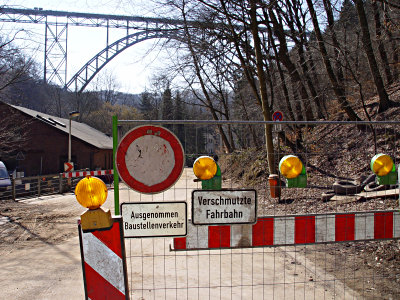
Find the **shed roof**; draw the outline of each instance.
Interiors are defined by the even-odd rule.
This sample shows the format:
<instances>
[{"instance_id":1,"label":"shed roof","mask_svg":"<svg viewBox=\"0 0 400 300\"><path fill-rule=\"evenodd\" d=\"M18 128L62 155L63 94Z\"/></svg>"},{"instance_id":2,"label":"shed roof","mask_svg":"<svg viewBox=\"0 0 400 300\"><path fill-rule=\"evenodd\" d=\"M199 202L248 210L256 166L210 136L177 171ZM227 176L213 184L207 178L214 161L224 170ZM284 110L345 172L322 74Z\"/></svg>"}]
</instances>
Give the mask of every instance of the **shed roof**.
<instances>
[{"instance_id":1,"label":"shed roof","mask_svg":"<svg viewBox=\"0 0 400 300\"><path fill-rule=\"evenodd\" d=\"M86 124L77 122L72 120L71 125L71 135L100 149L113 149L113 141L111 137L98 130L93 128ZM9 105L14 108L44 123L68 134L69 134L69 119L62 118L50 115L40 112L26 108L14 105Z\"/></svg>"}]
</instances>

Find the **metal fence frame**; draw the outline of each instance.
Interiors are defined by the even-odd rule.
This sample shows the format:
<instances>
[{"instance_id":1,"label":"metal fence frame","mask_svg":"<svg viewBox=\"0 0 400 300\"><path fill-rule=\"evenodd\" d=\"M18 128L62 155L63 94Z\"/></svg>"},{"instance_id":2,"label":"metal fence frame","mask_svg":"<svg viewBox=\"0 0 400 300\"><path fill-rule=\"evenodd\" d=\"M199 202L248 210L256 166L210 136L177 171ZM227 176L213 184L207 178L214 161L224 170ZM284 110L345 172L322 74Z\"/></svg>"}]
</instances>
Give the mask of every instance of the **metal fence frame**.
<instances>
[{"instance_id":1,"label":"metal fence frame","mask_svg":"<svg viewBox=\"0 0 400 300\"><path fill-rule=\"evenodd\" d=\"M152 241L148 239L137 239L135 240L126 240L129 259L131 262L130 268L132 273L135 269L132 265L132 262L139 263L138 270L147 274L151 273L151 264L148 270L146 266L153 254L155 260L159 261L164 259L164 269L167 260L175 261L175 266L183 264L190 266L192 257L198 257L198 262L197 267L200 268L200 262L204 257L208 257L209 278L213 277L211 270L212 262L219 259L219 264L227 258L222 252L227 251L231 251L231 261L237 257L241 260L242 268L246 268L243 261L248 257L253 257L254 259L270 255L277 256L282 255L290 260L288 268L294 269L295 274L303 272L305 277L304 282L302 280L290 277L288 273L284 273L284 279L275 278L274 281L268 284L262 283L256 283L258 279L254 272L255 269L259 270L260 266L251 264L251 268L254 269L251 273L252 278L250 283L243 282L243 277L237 288L243 292L236 294L235 289L232 282L226 285L224 279L219 278L219 283L213 284L210 282L204 286L198 281L199 285L191 286L188 282L192 282L187 272L186 275L187 287L181 286L185 283L171 282L172 286L168 286L168 282L174 279L165 279L161 286L157 287L158 278L153 277L153 288L149 287L147 291L146 286L151 286L142 281L140 289L140 282L138 278L130 279L132 285L134 280L136 285L131 287L131 291L135 291L136 286L139 292L134 292L136 298L141 293L143 298L147 299L146 295L151 298L157 299L156 293L160 293L161 298L170 299L185 298L190 299L191 292L195 290L197 294L196 298L201 299L202 295L212 299L216 298L223 299L248 299L243 290L253 284L251 291L250 298L257 299L268 298L272 290L272 297L277 298L281 289L287 287L296 290L296 284L300 286L304 285L304 298L306 298L306 286L321 284L333 285L335 293L334 298L357 298L356 294L348 293L344 284L340 283L327 272L328 267L326 265L324 269L323 277L307 281L305 274L313 271L314 265L304 265L304 271L300 265L296 270L297 260L302 258L297 255L298 249L305 249L305 254L308 248L314 245L286 246L254 248L248 252L238 249L223 249L223 247L210 250L196 250L187 252L183 251L169 253L171 246L168 251L166 242L164 243L158 239ZM118 144L118 127L124 125L135 127L141 125L193 125L206 126L247 125L272 126L276 129L275 125L299 125L305 127L309 126L328 125L361 125L380 126L384 125L389 126L400 125L400 121L311 121L313 122L305 121L232 121L224 120L220 121L206 120L119 120L114 116L113 121L114 151L114 158ZM349 242L341 242L336 244L323 243L314 246L317 249L322 249L322 253L329 250L331 245L338 247L349 244ZM118 184L114 190L115 196L115 213L119 215L119 193ZM355 273L353 277L343 274L343 282L359 280ZM361 297L377 297L378 295L372 291L363 291ZM178 277L180 271L176 269L174 274L164 270L165 276ZM350 242L353 245L367 245L368 241ZM144 249L146 244L152 244L153 249L152 253ZM114 161L114 183L119 183ZM380 276L373 272L371 276L372 280L379 280ZM156 267L154 261L152 267L154 273ZM282 293L287 297L292 292ZM224 292L225 289L230 292L230 295ZM257 295L257 291L261 291L261 294ZM315 258L317 258L317 252L315 252ZM231 268L232 272L234 268L232 264ZM234 273L230 273L231 279ZM311 250L312 253L318 250ZM219 292L214 292L215 288ZM314 299L316 295L314 291Z\"/></svg>"}]
</instances>

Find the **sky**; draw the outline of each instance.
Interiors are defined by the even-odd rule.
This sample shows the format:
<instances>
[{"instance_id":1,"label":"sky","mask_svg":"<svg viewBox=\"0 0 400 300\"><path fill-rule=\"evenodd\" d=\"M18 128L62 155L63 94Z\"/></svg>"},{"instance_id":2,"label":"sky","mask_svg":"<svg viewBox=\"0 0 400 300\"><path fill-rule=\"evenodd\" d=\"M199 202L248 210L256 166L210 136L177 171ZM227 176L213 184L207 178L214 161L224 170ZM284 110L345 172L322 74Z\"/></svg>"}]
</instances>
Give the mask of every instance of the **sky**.
<instances>
[{"instance_id":1,"label":"sky","mask_svg":"<svg viewBox=\"0 0 400 300\"><path fill-rule=\"evenodd\" d=\"M160 71L162 65L166 63L169 55L156 46L160 44L160 40L148 40L140 43L129 48L118 55L102 69L96 77L111 76L116 80L116 89L122 92L135 93L140 93L151 86L151 78ZM58 10L62 11L139 16L158 17L154 12L160 13L160 9L155 7L151 0L65 0L0 0L0 4L16 8L27 8L31 9L38 7L48 10ZM95 28L68 26L68 81L90 58L106 47L106 28ZM22 28L28 31L26 35L19 35L19 41L23 46L26 52L34 56L35 60L42 66L44 62L44 40L45 26L37 24L3 23L1 28L2 32L10 33ZM126 31L121 29L114 29L109 32L109 44L126 35ZM40 71L43 73L43 66Z\"/></svg>"}]
</instances>

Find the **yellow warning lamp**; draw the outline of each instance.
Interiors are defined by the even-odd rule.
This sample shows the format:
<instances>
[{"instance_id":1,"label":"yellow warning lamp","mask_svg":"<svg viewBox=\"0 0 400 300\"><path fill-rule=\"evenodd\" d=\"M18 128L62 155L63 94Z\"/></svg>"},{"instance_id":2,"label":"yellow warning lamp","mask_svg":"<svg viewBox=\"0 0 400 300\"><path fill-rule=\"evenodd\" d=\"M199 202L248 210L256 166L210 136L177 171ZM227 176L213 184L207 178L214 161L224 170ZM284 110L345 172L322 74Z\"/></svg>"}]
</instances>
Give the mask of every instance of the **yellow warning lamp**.
<instances>
[{"instance_id":1,"label":"yellow warning lamp","mask_svg":"<svg viewBox=\"0 0 400 300\"><path fill-rule=\"evenodd\" d=\"M216 175L217 171L218 168L216 163L212 157L206 156L199 156L195 161L193 165L193 170L196 177L201 180L208 180L212 178Z\"/></svg>"},{"instance_id":2,"label":"yellow warning lamp","mask_svg":"<svg viewBox=\"0 0 400 300\"><path fill-rule=\"evenodd\" d=\"M300 159L296 156L292 155L288 155L281 158L279 165L279 170L282 175L286 178L286 186L289 188L296 187L303 188L307 186L307 177L306 170L303 164Z\"/></svg>"},{"instance_id":3,"label":"yellow warning lamp","mask_svg":"<svg viewBox=\"0 0 400 300\"><path fill-rule=\"evenodd\" d=\"M393 162L392 158L388 155L380 153L381 154L377 154L371 159L371 163L370 165L371 169L376 175L376 182L380 185L393 185L397 183L397 174L395 165Z\"/></svg>"},{"instance_id":4,"label":"yellow warning lamp","mask_svg":"<svg viewBox=\"0 0 400 300\"><path fill-rule=\"evenodd\" d=\"M374 156L371 161L371 169L376 175L380 176L384 176L388 174L392 171L394 165L393 161L391 157L385 154L380 153Z\"/></svg>"},{"instance_id":5,"label":"yellow warning lamp","mask_svg":"<svg viewBox=\"0 0 400 300\"><path fill-rule=\"evenodd\" d=\"M303 165L301 161L297 156L291 155L287 155L282 158L279 164L279 169L281 173L284 177L288 179L292 179L297 177L301 174L303 169Z\"/></svg>"},{"instance_id":6,"label":"yellow warning lamp","mask_svg":"<svg viewBox=\"0 0 400 300\"><path fill-rule=\"evenodd\" d=\"M75 194L77 201L84 207L89 209L81 215L81 225L83 231L102 229L111 227L113 223L110 210L101 208L101 205L106 201L108 192L105 183L100 179L96 177L91 177L89 174L85 179L80 180L75 189Z\"/></svg>"}]
</instances>

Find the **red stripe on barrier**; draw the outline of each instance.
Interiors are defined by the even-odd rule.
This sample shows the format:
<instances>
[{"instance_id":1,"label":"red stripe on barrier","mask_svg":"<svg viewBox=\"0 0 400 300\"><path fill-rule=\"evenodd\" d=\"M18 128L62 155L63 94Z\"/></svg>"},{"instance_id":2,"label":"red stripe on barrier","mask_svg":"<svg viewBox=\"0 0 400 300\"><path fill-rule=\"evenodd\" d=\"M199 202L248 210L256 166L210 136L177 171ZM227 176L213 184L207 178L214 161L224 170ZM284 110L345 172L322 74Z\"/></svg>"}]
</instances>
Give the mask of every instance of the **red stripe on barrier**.
<instances>
[{"instance_id":1,"label":"red stripe on barrier","mask_svg":"<svg viewBox=\"0 0 400 300\"><path fill-rule=\"evenodd\" d=\"M391 212L382 212L378 213L374 213L374 238L377 239L393 238L393 213Z\"/></svg>"},{"instance_id":2,"label":"red stripe on barrier","mask_svg":"<svg viewBox=\"0 0 400 300\"><path fill-rule=\"evenodd\" d=\"M112 299L114 300L123 299L127 298L120 291L107 281L92 268L85 262L84 266L85 268L85 275L87 290L87 294L88 298L93 299Z\"/></svg>"},{"instance_id":3,"label":"red stripe on barrier","mask_svg":"<svg viewBox=\"0 0 400 300\"><path fill-rule=\"evenodd\" d=\"M230 247L230 226L209 226L208 234L208 242L209 248L215 248Z\"/></svg>"},{"instance_id":4,"label":"red stripe on barrier","mask_svg":"<svg viewBox=\"0 0 400 300\"><path fill-rule=\"evenodd\" d=\"M174 238L174 249L179 250L177 249L181 250L185 250L186 248L186 237L181 237L179 238Z\"/></svg>"},{"instance_id":5,"label":"red stripe on barrier","mask_svg":"<svg viewBox=\"0 0 400 300\"><path fill-rule=\"evenodd\" d=\"M110 249L116 254L120 257L122 258L121 238L120 231L120 227L118 222L115 222L110 230L98 230L93 232L93 235L99 239L101 241Z\"/></svg>"},{"instance_id":6,"label":"red stripe on barrier","mask_svg":"<svg viewBox=\"0 0 400 300\"><path fill-rule=\"evenodd\" d=\"M253 246L260 246L273 245L274 231L273 233L274 223L274 219L272 218L261 218L263 219L258 219L257 223L253 225L252 230L252 242Z\"/></svg>"},{"instance_id":7,"label":"red stripe on barrier","mask_svg":"<svg viewBox=\"0 0 400 300\"><path fill-rule=\"evenodd\" d=\"M354 240L355 236L355 215L353 214L340 214L335 216L335 241L350 241Z\"/></svg>"},{"instance_id":8,"label":"red stripe on barrier","mask_svg":"<svg viewBox=\"0 0 400 300\"><path fill-rule=\"evenodd\" d=\"M315 216L299 216L295 218L295 244L315 243Z\"/></svg>"}]
</instances>

